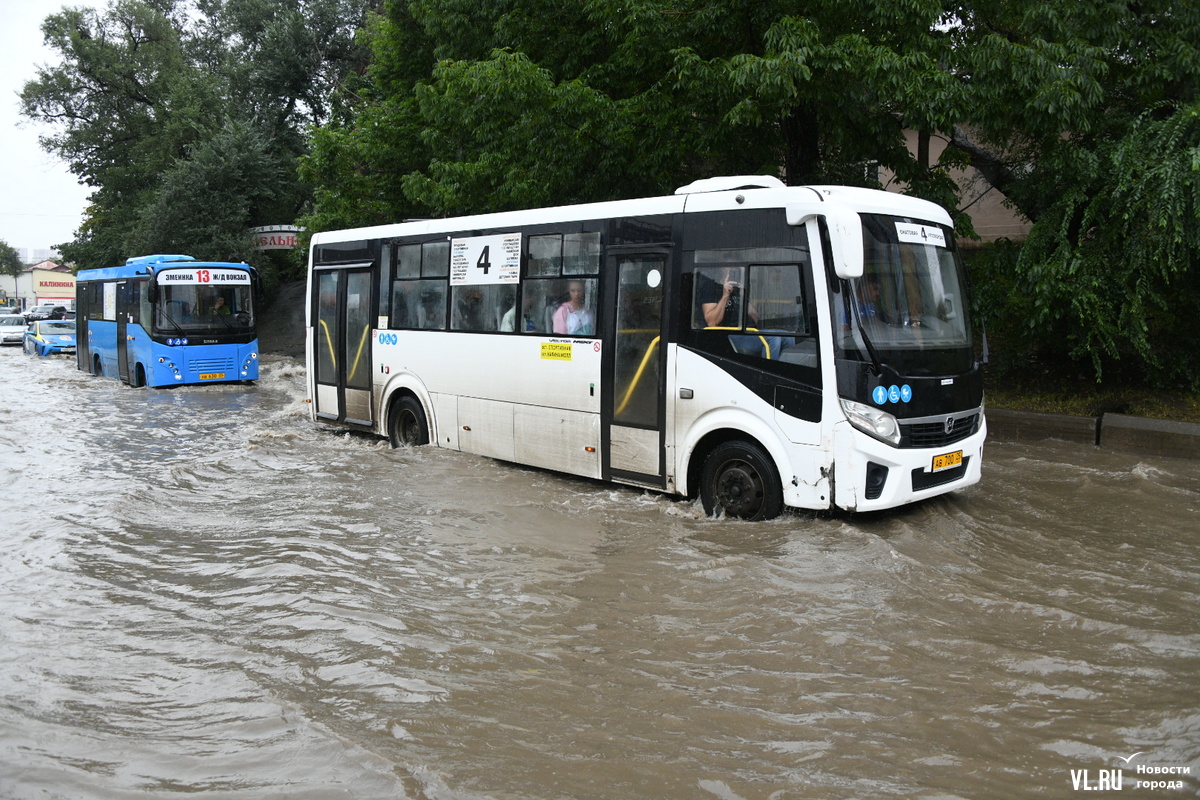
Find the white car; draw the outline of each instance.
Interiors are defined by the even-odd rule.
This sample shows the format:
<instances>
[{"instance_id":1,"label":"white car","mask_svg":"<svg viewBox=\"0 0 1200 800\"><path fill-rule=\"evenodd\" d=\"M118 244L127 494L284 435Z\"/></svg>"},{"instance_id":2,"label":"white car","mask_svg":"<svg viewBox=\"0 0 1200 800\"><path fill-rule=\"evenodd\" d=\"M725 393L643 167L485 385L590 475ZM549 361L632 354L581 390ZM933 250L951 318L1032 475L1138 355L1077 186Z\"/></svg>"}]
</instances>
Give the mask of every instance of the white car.
<instances>
[{"instance_id":1,"label":"white car","mask_svg":"<svg viewBox=\"0 0 1200 800\"><path fill-rule=\"evenodd\" d=\"M21 345L23 340L24 334L27 328L27 323L25 317L18 315L0 315L0 344L5 345Z\"/></svg>"}]
</instances>

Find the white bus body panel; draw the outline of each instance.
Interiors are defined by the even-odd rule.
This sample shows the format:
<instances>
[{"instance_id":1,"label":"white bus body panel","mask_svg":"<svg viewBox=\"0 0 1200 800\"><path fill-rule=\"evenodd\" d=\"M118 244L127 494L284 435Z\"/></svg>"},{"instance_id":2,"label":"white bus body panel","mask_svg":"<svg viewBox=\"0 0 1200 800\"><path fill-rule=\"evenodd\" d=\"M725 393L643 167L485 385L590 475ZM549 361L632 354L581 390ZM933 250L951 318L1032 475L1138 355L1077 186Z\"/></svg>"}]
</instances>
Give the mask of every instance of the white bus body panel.
<instances>
[{"instance_id":1,"label":"white bus body panel","mask_svg":"<svg viewBox=\"0 0 1200 800\"><path fill-rule=\"evenodd\" d=\"M784 503L789 506L812 509L827 508L831 502L831 488L828 475L833 455L822 446L822 424L786 417L786 425L781 425L772 405L751 391L711 361L685 349L672 347L676 388L672 391L674 418L668 429L679 432L674 449L674 471L678 491L686 493L693 488L686 485L689 464L698 445L707 435L720 431L736 431L740 438L756 440L768 453L778 469L784 492ZM692 398L683 400L679 397L679 389L692 389Z\"/></svg>"},{"instance_id":2,"label":"white bus body panel","mask_svg":"<svg viewBox=\"0 0 1200 800\"><path fill-rule=\"evenodd\" d=\"M428 417L431 442L447 448L597 478L601 477L600 446L600 382L601 352L595 340L396 330L397 345L380 343L379 331L375 332L374 357L378 366L375 379L381 413L376 432L384 434L388 404L395 392L407 389L420 399Z\"/></svg>"}]
</instances>

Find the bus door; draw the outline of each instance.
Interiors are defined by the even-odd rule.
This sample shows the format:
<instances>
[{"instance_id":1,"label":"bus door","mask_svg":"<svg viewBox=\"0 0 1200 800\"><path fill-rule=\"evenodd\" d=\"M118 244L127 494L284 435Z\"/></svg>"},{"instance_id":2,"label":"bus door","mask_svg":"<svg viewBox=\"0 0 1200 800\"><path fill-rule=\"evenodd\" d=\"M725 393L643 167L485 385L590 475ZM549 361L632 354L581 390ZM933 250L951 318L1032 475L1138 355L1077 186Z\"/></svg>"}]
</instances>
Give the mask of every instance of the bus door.
<instances>
[{"instance_id":1,"label":"bus door","mask_svg":"<svg viewBox=\"0 0 1200 800\"><path fill-rule=\"evenodd\" d=\"M664 437L664 382L666 355L663 307L669 250L648 250L644 248L623 252L618 248L609 248L605 272L616 279L607 281L605 308L610 310L609 327L613 334L604 354L604 477L621 479L656 488L665 488Z\"/></svg>"},{"instance_id":2,"label":"bus door","mask_svg":"<svg viewBox=\"0 0 1200 800\"><path fill-rule=\"evenodd\" d=\"M130 384L129 355L128 350L129 342L128 325L130 314L135 310L132 298L132 282L125 280L117 281L116 338L116 343L118 366L118 372L120 380Z\"/></svg>"},{"instance_id":3,"label":"bus door","mask_svg":"<svg viewBox=\"0 0 1200 800\"><path fill-rule=\"evenodd\" d=\"M333 268L318 268L312 276L318 287L314 297L318 307L313 309L316 412L317 418L367 427L372 426L375 418L372 399L371 347L372 343L373 273L370 265L360 264Z\"/></svg>"},{"instance_id":4,"label":"bus door","mask_svg":"<svg viewBox=\"0 0 1200 800\"><path fill-rule=\"evenodd\" d=\"M78 369L90 373L92 369L92 360L89 333L89 325L96 284L81 282L77 284L76 321L76 352Z\"/></svg>"}]
</instances>

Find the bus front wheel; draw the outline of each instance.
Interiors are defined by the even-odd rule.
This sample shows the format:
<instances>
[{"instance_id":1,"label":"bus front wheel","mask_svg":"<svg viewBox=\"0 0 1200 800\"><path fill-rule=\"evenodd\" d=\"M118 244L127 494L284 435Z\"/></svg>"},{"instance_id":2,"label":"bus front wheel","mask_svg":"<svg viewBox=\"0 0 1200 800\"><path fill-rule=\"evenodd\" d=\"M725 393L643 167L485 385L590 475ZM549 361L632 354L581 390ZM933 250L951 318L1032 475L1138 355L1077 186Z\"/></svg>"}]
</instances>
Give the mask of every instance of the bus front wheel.
<instances>
[{"instance_id":1,"label":"bus front wheel","mask_svg":"<svg viewBox=\"0 0 1200 800\"><path fill-rule=\"evenodd\" d=\"M769 456L759 445L745 441L730 441L717 446L706 459L702 470L700 493L705 513L712 517L722 511L729 517L754 521L774 518L782 512L783 492L777 470Z\"/></svg>"},{"instance_id":2,"label":"bus front wheel","mask_svg":"<svg viewBox=\"0 0 1200 800\"><path fill-rule=\"evenodd\" d=\"M419 401L411 396L404 396L395 403L389 416L388 427L391 448L418 446L428 444L429 440L428 427L424 411Z\"/></svg>"}]
</instances>

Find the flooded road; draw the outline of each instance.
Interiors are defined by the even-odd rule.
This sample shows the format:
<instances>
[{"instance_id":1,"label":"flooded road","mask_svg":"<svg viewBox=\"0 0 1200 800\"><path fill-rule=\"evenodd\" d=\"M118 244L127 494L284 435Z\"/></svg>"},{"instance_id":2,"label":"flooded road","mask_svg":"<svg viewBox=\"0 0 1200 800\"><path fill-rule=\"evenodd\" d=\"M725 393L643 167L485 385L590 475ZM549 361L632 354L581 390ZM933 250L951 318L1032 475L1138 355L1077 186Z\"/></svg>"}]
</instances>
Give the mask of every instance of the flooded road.
<instances>
[{"instance_id":1,"label":"flooded road","mask_svg":"<svg viewBox=\"0 0 1200 800\"><path fill-rule=\"evenodd\" d=\"M1118 785L1136 797L1195 797L1200 782L1200 463L1117 454L1069 443L989 443L983 483L961 493L889 514L850 518L795 514L765 524L705 520L698 505L435 449L390 450L383 441L319 429L307 419L302 363L268 356L256 387L138 390L83 374L66 358L36 359L10 347L1 351L0 457L4 464L0 549L0 798L419 798L431 800L590 798L927 798L1055 798Z\"/></svg>"}]
</instances>

